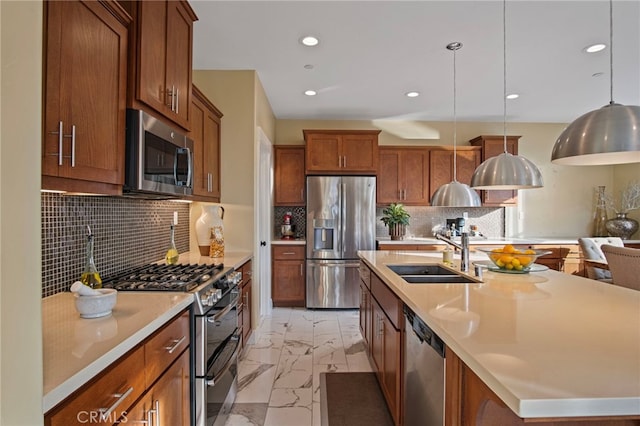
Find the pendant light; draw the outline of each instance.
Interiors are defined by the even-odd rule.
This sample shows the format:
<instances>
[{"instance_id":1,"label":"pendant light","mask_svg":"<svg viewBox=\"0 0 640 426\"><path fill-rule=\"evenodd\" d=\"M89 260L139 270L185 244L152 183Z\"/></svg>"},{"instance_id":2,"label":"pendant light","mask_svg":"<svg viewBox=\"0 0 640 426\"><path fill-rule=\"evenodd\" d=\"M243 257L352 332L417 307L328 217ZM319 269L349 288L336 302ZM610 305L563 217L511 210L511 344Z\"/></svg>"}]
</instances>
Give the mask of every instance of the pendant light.
<instances>
[{"instance_id":1,"label":"pendant light","mask_svg":"<svg viewBox=\"0 0 640 426\"><path fill-rule=\"evenodd\" d=\"M457 159L456 104L456 51L462 48L462 43L458 42L452 42L445 47L453 52L453 110L454 122L453 141L453 181L438 188L433 195L430 203L432 206L455 207L478 207L482 204L478 193L467 185L457 181Z\"/></svg>"},{"instance_id":2,"label":"pendant light","mask_svg":"<svg viewBox=\"0 0 640 426\"><path fill-rule=\"evenodd\" d=\"M618 164L640 162L640 106L627 106L614 103L613 98L613 23L612 0L610 0L610 42L609 46L610 60L610 103L599 109L584 114L571 123L559 136L553 148L551 158L552 163L564 165L595 165Z\"/></svg>"},{"instance_id":3,"label":"pendant light","mask_svg":"<svg viewBox=\"0 0 640 426\"><path fill-rule=\"evenodd\" d=\"M511 190L537 188L544 186L541 174L535 164L524 157L507 153L506 110L507 95L506 88L506 0L503 0L503 59L504 63L503 74L503 115L504 151L499 155L485 160L474 172L471 182L471 188L490 190Z\"/></svg>"}]
</instances>

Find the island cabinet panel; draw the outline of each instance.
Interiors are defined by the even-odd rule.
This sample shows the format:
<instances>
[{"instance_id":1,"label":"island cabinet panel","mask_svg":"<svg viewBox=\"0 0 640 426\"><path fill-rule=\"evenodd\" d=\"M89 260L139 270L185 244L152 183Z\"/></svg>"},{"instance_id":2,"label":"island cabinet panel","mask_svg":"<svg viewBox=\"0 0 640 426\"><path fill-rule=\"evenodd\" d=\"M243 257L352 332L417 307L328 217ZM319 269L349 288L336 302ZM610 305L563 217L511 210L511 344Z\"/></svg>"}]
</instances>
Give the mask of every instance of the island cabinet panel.
<instances>
[{"instance_id":1,"label":"island cabinet panel","mask_svg":"<svg viewBox=\"0 0 640 426\"><path fill-rule=\"evenodd\" d=\"M401 414L402 410L401 405L402 365L402 334L404 327L402 308L402 302L391 291L375 274L371 273L371 325L370 356L390 412L396 425L402 424ZM362 281L365 288L366 284Z\"/></svg>"},{"instance_id":2,"label":"island cabinet panel","mask_svg":"<svg viewBox=\"0 0 640 426\"><path fill-rule=\"evenodd\" d=\"M306 281L305 264L305 246L279 245L272 245L272 301L274 306L282 306L305 307L305 285Z\"/></svg>"},{"instance_id":3,"label":"island cabinet panel","mask_svg":"<svg viewBox=\"0 0 640 426\"><path fill-rule=\"evenodd\" d=\"M378 138L379 130L303 130L306 147L306 157L305 166L306 174L358 174L373 175L377 173L379 157L378 144Z\"/></svg>"},{"instance_id":4,"label":"island cabinet panel","mask_svg":"<svg viewBox=\"0 0 640 426\"><path fill-rule=\"evenodd\" d=\"M447 347L445 351L446 356L445 415L445 426L521 426L527 424L551 426L636 426L640 425L640 418L636 416L605 416L595 417L533 418L523 419L516 415L453 351Z\"/></svg>"},{"instance_id":5,"label":"island cabinet panel","mask_svg":"<svg viewBox=\"0 0 640 426\"><path fill-rule=\"evenodd\" d=\"M221 134L221 119L223 115L199 89L194 84L192 98L192 109L190 138L194 141L193 199L212 202L220 202L221 192L220 166Z\"/></svg>"},{"instance_id":6,"label":"island cabinet panel","mask_svg":"<svg viewBox=\"0 0 640 426\"><path fill-rule=\"evenodd\" d=\"M484 135L474 138L468 142L473 146L479 146L482 150L482 162L492 157L498 156L504 152L504 135L496 135L488 136ZM517 204L517 191L511 190L504 191L482 190L481 197L483 205L492 206L500 206ZM518 153L518 141L521 136L507 136L507 152L517 156Z\"/></svg>"},{"instance_id":7,"label":"island cabinet panel","mask_svg":"<svg viewBox=\"0 0 640 426\"><path fill-rule=\"evenodd\" d=\"M140 344L109 366L104 371L67 398L57 406L45 414L44 422L45 426L65 426L77 424L95 424L106 425L135 423L135 420L144 420L155 419L147 425L190 425L190 358L189 311L185 310Z\"/></svg>"},{"instance_id":8,"label":"island cabinet panel","mask_svg":"<svg viewBox=\"0 0 640 426\"><path fill-rule=\"evenodd\" d=\"M305 205L305 146L274 146L274 206L300 206Z\"/></svg>"},{"instance_id":9,"label":"island cabinet panel","mask_svg":"<svg viewBox=\"0 0 640 426\"><path fill-rule=\"evenodd\" d=\"M44 112L42 156L42 188L46 189L117 195L121 194L124 180L125 124L126 101L128 24L131 19L116 2L54 1L44 3Z\"/></svg>"},{"instance_id":10,"label":"island cabinet panel","mask_svg":"<svg viewBox=\"0 0 640 426\"><path fill-rule=\"evenodd\" d=\"M197 18L187 1L170 0L168 1L125 1L121 2L134 19L134 24L130 36L130 56L128 102L130 107L144 109L150 108L187 131L191 129L190 116L191 109L193 25Z\"/></svg>"},{"instance_id":11,"label":"island cabinet panel","mask_svg":"<svg viewBox=\"0 0 640 426\"><path fill-rule=\"evenodd\" d=\"M379 152L379 161L377 191L377 204L401 203L407 205L425 205L429 203L429 175L430 171L429 160L429 150L425 148L407 147L380 147Z\"/></svg>"},{"instance_id":12,"label":"island cabinet panel","mask_svg":"<svg viewBox=\"0 0 640 426\"><path fill-rule=\"evenodd\" d=\"M429 200L440 186L450 183L454 179L454 174L458 182L469 185L474 171L481 162L481 148L477 147L458 147L456 151L455 174L454 171L454 158L453 147L440 147L430 150L429 183Z\"/></svg>"}]
</instances>

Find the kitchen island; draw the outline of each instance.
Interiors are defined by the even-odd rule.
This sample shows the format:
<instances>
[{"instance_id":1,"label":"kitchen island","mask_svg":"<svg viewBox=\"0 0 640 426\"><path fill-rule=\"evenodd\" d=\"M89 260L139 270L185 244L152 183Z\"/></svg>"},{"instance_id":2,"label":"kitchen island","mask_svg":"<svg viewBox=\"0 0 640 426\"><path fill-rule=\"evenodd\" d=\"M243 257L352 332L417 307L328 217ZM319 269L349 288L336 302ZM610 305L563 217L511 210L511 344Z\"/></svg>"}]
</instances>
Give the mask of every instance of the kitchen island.
<instances>
[{"instance_id":1,"label":"kitchen island","mask_svg":"<svg viewBox=\"0 0 640 426\"><path fill-rule=\"evenodd\" d=\"M440 263L440 253L400 251L361 251L359 256L375 275L442 338L447 347L447 375L452 373L452 359L471 372L519 418L540 421L592 418L627 421L632 424L640 419L640 292L550 270L525 274L506 274L484 270L482 284L409 284L394 273L386 265L417 263ZM447 378L447 424L463 424L460 406L469 402L468 395L457 394L459 407L451 407L453 394L462 379ZM486 256L472 253L471 260L486 261ZM492 424L513 424L500 421ZM461 416L451 421L452 415ZM484 410L480 403L476 408Z\"/></svg>"}]
</instances>

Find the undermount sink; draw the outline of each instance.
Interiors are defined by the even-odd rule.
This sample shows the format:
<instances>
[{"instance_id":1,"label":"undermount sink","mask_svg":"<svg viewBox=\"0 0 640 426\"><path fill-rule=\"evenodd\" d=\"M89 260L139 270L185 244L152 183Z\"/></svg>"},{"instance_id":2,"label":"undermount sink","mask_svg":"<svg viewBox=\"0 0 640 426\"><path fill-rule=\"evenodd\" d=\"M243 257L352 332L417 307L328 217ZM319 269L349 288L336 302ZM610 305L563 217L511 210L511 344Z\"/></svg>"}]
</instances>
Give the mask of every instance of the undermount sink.
<instances>
[{"instance_id":1,"label":"undermount sink","mask_svg":"<svg viewBox=\"0 0 640 426\"><path fill-rule=\"evenodd\" d=\"M429 283L475 283L479 281L461 274L456 271L446 268L439 264L403 265L388 265L386 266L407 282L424 284Z\"/></svg>"}]
</instances>

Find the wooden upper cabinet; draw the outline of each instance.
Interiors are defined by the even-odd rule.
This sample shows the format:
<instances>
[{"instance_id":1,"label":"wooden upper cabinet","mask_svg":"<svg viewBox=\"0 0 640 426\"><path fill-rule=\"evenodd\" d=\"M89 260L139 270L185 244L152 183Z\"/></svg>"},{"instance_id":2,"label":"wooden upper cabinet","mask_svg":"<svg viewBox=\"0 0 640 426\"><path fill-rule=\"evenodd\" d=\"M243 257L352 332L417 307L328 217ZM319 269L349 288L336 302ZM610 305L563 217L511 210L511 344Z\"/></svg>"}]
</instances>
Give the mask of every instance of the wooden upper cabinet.
<instances>
[{"instance_id":1,"label":"wooden upper cabinet","mask_svg":"<svg viewBox=\"0 0 640 426\"><path fill-rule=\"evenodd\" d=\"M378 138L379 130L303 130L304 137L306 144L306 174L367 174L376 175L378 166Z\"/></svg>"},{"instance_id":2,"label":"wooden upper cabinet","mask_svg":"<svg viewBox=\"0 0 640 426\"><path fill-rule=\"evenodd\" d=\"M499 155L504 152L504 135L495 135L489 136L483 135L475 138L469 141L472 146L477 146L481 147L482 153L482 162L488 159ZM483 205L490 205L494 206L507 205L512 205L517 204L517 190L503 190L499 191L489 190L481 190L481 197ZM507 152L516 155L518 154L518 141L521 136L507 136Z\"/></svg>"},{"instance_id":3,"label":"wooden upper cabinet","mask_svg":"<svg viewBox=\"0 0 640 426\"><path fill-rule=\"evenodd\" d=\"M274 205L279 206L301 206L305 205L305 147L299 145L295 146L275 146L274 149L275 162L274 167Z\"/></svg>"},{"instance_id":4,"label":"wooden upper cabinet","mask_svg":"<svg viewBox=\"0 0 640 426\"><path fill-rule=\"evenodd\" d=\"M429 150L425 148L407 147L379 147L379 162L377 192L377 204L401 203L408 205L427 205L429 201L429 175L430 171L429 158Z\"/></svg>"},{"instance_id":5,"label":"wooden upper cabinet","mask_svg":"<svg viewBox=\"0 0 640 426\"><path fill-rule=\"evenodd\" d=\"M453 147L440 147L430 150L430 164L429 185L430 189L429 200L433 196L434 192L441 186L452 182L454 178L454 156ZM474 171L481 162L481 149L476 147L456 147L456 178L458 182L469 185Z\"/></svg>"},{"instance_id":6,"label":"wooden upper cabinet","mask_svg":"<svg viewBox=\"0 0 640 426\"><path fill-rule=\"evenodd\" d=\"M194 140L194 179L193 198L211 202L220 202L221 192L220 165L221 133L221 119L223 115L196 86L192 86L193 93L192 102L192 114L190 138Z\"/></svg>"},{"instance_id":7,"label":"wooden upper cabinet","mask_svg":"<svg viewBox=\"0 0 640 426\"><path fill-rule=\"evenodd\" d=\"M44 45L44 119L42 157L42 189L76 191L117 195L121 193L124 180L124 156L125 146L127 55L127 28L130 18L116 2L96 2L44 2Z\"/></svg>"},{"instance_id":8,"label":"wooden upper cabinet","mask_svg":"<svg viewBox=\"0 0 640 426\"><path fill-rule=\"evenodd\" d=\"M130 37L131 53L130 78L128 100L130 107L143 109L150 108L186 130L190 130L192 67L193 23L197 18L187 1L181 0L163 1L122 1L123 5L134 19L134 24Z\"/></svg>"}]
</instances>

